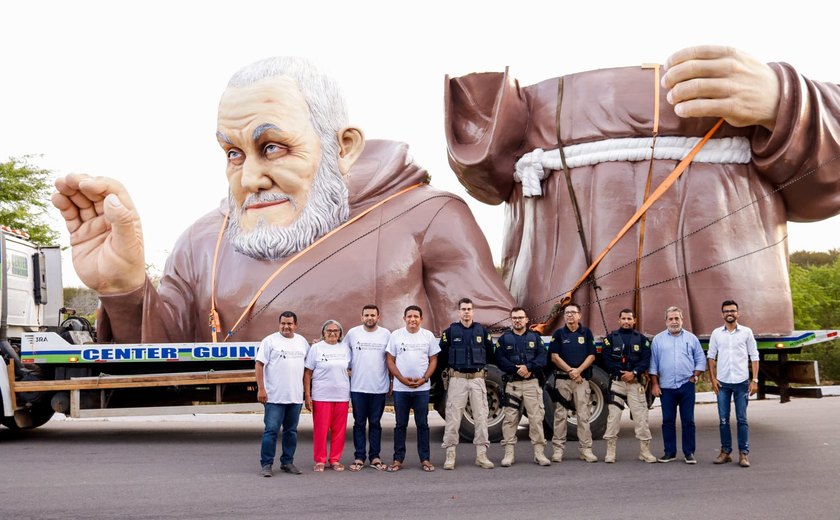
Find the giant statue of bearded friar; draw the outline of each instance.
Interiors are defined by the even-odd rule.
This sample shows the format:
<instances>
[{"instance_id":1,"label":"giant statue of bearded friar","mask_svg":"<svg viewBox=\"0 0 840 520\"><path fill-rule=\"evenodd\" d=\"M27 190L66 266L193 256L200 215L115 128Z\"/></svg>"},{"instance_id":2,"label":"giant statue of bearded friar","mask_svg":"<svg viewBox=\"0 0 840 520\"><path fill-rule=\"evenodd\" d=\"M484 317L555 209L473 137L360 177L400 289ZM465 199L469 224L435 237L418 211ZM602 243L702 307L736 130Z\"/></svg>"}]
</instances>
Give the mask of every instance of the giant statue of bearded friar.
<instances>
[{"instance_id":1,"label":"giant statue of bearded friar","mask_svg":"<svg viewBox=\"0 0 840 520\"><path fill-rule=\"evenodd\" d=\"M512 295L537 319L548 317L555 302L572 290L592 262L606 249L646 199L720 117L726 120L677 180L607 254L594 271L595 284L583 284L573 295L582 305L586 324L602 334L623 308L636 309L645 333L659 332L663 310L674 304L685 310L686 328L703 335L721 324L720 302L728 298L740 302L745 323L758 333L790 333L793 320L787 261L786 220L805 222L835 216L840 209L840 86L807 79L786 63L765 64L734 48L704 45L678 51L669 58L659 84L656 68L639 66L591 71L556 77L524 88L506 72L473 74L446 79L446 130L450 163L468 193L488 204L506 203L506 234L503 244L503 271Z\"/></svg>"},{"instance_id":2,"label":"giant statue of bearded friar","mask_svg":"<svg viewBox=\"0 0 840 520\"><path fill-rule=\"evenodd\" d=\"M425 322L431 330L441 330L450 320L458 299L468 295L476 304L476 313L486 324L504 319L514 302L493 264L489 247L464 200L430 186L428 173L410 160L406 144L387 141L367 141L359 129L349 126L344 100L336 83L302 58L269 58L243 68L232 77L220 100L216 138L226 157L229 198L189 227L178 241L165 267L159 288L152 286L145 269L140 218L124 186L112 178L71 175L57 180L53 202L65 219L70 234L73 262L81 281L100 294L103 316L99 321L100 341L133 342L212 341L211 321L217 326L219 342L231 331L233 341L257 341L276 330L279 312L292 309L299 316L299 332L309 339L317 337L326 318L355 324L360 306L373 302L380 307L383 327L399 328L405 306L416 304L424 308ZM252 307L247 306L263 286L282 267ZM209 319L214 307L219 320Z\"/></svg>"}]
</instances>

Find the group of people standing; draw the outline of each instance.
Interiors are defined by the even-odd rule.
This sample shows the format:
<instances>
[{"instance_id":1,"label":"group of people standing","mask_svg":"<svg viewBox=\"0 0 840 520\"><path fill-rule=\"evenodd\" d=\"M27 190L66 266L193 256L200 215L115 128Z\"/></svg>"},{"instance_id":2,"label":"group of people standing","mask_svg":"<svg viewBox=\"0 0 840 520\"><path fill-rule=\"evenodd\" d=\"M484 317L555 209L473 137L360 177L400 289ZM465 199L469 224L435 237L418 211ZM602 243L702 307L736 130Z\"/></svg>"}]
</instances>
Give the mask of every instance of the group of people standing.
<instances>
[{"instance_id":1,"label":"group of people standing","mask_svg":"<svg viewBox=\"0 0 840 520\"><path fill-rule=\"evenodd\" d=\"M486 365L494 362L504 374L503 468L515 462L516 433L523 411L528 415L534 462L542 467L563 461L568 412L576 412L580 459L597 463L589 427L592 367L597 358L593 333L580 323L580 305L570 302L563 311L565 325L554 332L547 349L541 336L529 328L527 312L519 306L510 310L511 329L502 334L495 345L487 328L473 320L473 301L463 297L458 303L459 320L442 332L439 339L422 327L423 311L418 305L408 306L404 312L405 327L392 332L379 326L379 308L373 304L363 306L362 323L346 332L334 319L322 325L322 340L311 346L297 333L297 316L289 310L280 314L279 331L263 339L255 359L259 401L265 405L265 426L261 450L261 475L271 477L278 436L282 427L280 470L292 474L302 474L294 464L298 421L303 405L313 413L313 471L346 470L341 462L349 405L353 412L354 459L348 470L359 471L368 464L375 469L394 472L402 469L406 455L406 433L411 411L417 428L417 451L423 471L432 472L428 418L431 378L440 365L446 398L443 446L445 453L444 469L454 469L461 422L467 405L471 410L474 427L475 464L488 470L495 466L488 456ZM746 409L748 397L757 391L758 352L751 329L738 324L738 304L728 299L721 305L725 324L711 333L708 355L704 353L696 336L682 327L682 311L674 306L666 309L666 329L650 341L636 329L634 312L626 308L619 313L619 328L605 337L601 365L610 377L609 414L604 438L607 442L606 463L616 462L616 444L622 410L629 406L640 446L639 459L646 462L670 462L676 458L676 417L679 410L682 429L682 445L685 463L696 464L694 419L695 383L706 368L706 356L720 415L721 452L714 463L731 462L732 442L729 421L731 401L735 401L740 466L750 466ZM651 453L646 384L662 402L664 456L657 458ZM381 456L381 420L388 394L392 392L396 422L392 463L384 463ZM555 404L550 459L545 452L543 385Z\"/></svg>"}]
</instances>

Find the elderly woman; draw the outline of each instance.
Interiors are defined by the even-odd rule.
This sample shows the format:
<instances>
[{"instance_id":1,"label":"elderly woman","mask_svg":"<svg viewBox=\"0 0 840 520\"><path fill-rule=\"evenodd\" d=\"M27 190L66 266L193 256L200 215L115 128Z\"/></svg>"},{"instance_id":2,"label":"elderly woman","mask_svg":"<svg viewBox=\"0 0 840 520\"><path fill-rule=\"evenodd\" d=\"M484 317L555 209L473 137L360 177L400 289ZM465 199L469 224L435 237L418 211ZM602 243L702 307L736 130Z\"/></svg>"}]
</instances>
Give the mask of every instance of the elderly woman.
<instances>
[{"instance_id":1,"label":"elderly woman","mask_svg":"<svg viewBox=\"0 0 840 520\"><path fill-rule=\"evenodd\" d=\"M344 446L347 417L350 397L350 386L348 369L350 361L350 352L348 347L340 342L344 330L338 321L328 320L322 325L322 340L311 346L305 358L304 385L305 407L313 413L313 445L314 471L323 473L327 460L327 436L329 432L330 446L329 466L336 471L344 471L344 466L340 461Z\"/></svg>"}]
</instances>

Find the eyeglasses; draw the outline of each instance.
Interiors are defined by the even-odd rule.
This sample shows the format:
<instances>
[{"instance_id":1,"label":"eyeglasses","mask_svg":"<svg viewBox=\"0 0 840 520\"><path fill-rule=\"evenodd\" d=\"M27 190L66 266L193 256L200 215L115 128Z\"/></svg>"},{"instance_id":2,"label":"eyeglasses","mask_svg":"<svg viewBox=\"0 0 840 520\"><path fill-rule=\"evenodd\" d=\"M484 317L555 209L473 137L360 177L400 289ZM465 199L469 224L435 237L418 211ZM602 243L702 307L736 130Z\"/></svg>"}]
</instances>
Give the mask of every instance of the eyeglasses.
<instances>
[{"instance_id":1,"label":"eyeglasses","mask_svg":"<svg viewBox=\"0 0 840 520\"><path fill-rule=\"evenodd\" d=\"M334 329L326 329L324 332L328 334L339 334L340 332L340 330Z\"/></svg>"},{"instance_id":2,"label":"eyeglasses","mask_svg":"<svg viewBox=\"0 0 840 520\"><path fill-rule=\"evenodd\" d=\"M568 316L572 316L580 313L578 312L580 311L568 311L564 312L564 315Z\"/></svg>"}]
</instances>

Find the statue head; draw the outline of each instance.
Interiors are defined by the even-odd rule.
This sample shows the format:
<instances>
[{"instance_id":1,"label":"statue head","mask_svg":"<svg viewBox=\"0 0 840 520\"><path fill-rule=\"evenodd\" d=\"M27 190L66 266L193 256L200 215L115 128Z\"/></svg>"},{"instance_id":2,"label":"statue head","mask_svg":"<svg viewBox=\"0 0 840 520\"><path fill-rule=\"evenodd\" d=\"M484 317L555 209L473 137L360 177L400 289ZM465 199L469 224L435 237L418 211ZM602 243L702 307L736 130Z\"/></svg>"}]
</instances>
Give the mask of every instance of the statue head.
<instances>
[{"instance_id":1,"label":"statue head","mask_svg":"<svg viewBox=\"0 0 840 520\"><path fill-rule=\"evenodd\" d=\"M361 130L349 126L345 103L338 85L306 60L290 57L274 57L248 65L234 74L221 98L218 111L217 140L226 154L230 220L227 237L236 251L257 259L279 259L298 252L345 221L349 216L348 194L345 177L365 146Z\"/></svg>"}]
</instances>

